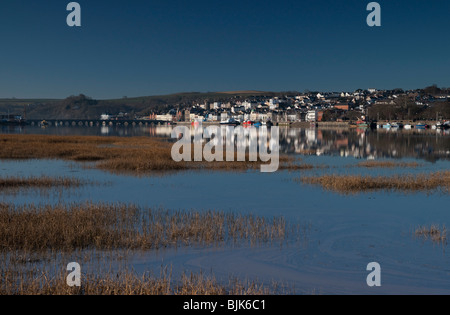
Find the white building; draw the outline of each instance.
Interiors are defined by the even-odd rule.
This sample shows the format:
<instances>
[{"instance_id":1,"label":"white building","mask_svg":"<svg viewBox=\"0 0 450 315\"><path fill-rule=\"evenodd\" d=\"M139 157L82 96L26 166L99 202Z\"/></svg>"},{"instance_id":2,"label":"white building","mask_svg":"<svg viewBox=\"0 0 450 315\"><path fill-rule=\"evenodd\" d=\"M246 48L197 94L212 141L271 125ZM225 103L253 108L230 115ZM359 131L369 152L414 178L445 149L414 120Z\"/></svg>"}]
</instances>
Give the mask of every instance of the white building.
<instances>
[{"instance_id":1,"label":"white building","mask_svg":"<svg viewBox=\"0 0 450 315\"><path fill-rule=\"evenodd\" d=\"M251 110L249 109L255 108L257 107L257 103L247 102L249 101L245 101L241 104L245 109L246 110Z\"/></svg>"},{"instance_id":2,"label":"white building","mask_svg":"<svg viewBox=\"0 0 450 315\"><path fill-rule=\"evenodd\" d=\"M195 114L190 114L190 121L202 121L204 120L204 116L202 116Z\"/></svg>"},{"instance_id":3,"label":"white building","mask_svg":"<svg viewBox=\"0 0 450 315\"><path fill-rule=\"evenodd\" d=\"M166 121L170 122L173 121L174 117L172 115L168 114L164 115L156 115L156 120L162 121Z\"/></svg>"},{"instance_id":4,"label":"white building","mask_svg":"<svg viewBox=\"0 0 450 315\"><path fill-rule=\"evenodd\" d=\"M318 118L318 114L317 110L311 110L307 112L306 119L307 122L316 122Z\"/></svg>"},{"instance_id":5,"label":"white building","mask_svg":"<svg viewBox=\"0 0 450 315\"><path fill-rule=\"evenodd\" d=\"M104 121L109 120L110 120L110 115L106 114L102 114L100 120Z\"/></svg>"},{"instance_id":6,"label":"white building","mask_svg":"<svg viewBox=\"0 0 450 315\"><path fill-rule=\"evenodd\" d=\"M210 115L212 114L208 115L208 121L218 121L218 116L216 115Z\"/></svg>"},{"instance_id":7,"label":"white building","mask_svg":"<svg viewBox=\"0 0 450 315\"><path fill-rule=\"evenodd\" d=\"M221 113L221 121L228 121L226 120L230 119L230 117L227 112L223 112L225 113Z\"/></svg>"},{"instance_id":8,"label":"white building","mask_svg":"<svg viewBox=\"0 0 450 315\"><path fill-rule=\"evenodd\" d=\"M279 104L279 103L278 99L270 99L267 104L271 110L274 110L278 108Z\"/></svg>"}]
</instances>

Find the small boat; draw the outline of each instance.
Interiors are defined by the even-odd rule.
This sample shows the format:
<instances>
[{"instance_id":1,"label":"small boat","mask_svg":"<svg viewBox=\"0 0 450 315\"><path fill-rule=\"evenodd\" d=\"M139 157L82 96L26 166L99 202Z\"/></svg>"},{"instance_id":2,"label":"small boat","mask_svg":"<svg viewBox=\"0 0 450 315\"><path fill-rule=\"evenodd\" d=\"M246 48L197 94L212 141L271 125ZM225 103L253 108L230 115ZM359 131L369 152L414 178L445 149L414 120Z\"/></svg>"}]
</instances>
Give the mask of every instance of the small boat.
<instances>
[{"instance_id":1,"label":"small boat","mask_svg":"<svg viewBox=\"0 0 450 315\"><path fill-rule=\"evenodd\" d=\"M233 118L229 118L231 119L225 120L220 122L221 125L236 126L240 125L240 123L234 119Z\"/></svg>"},{"instance_id":2,"label":"small boat","mask_svg":"<svg viewBox=\"0 0 450 315\"><path fill-rule=\"evenodd\" d=\"M388 124L383 125L383 129L391 129L392 125L390 123L386 123Z\"/></svg>"},{"instance_id":3,"label":"small boat","mask_svg":"<svg viewBox=\"0 0 450 315\"><path fill-rule=\"evenodd\" d=\"M406 124L404 127L405 130L411 130L412 129L412 125L410 124Z\"/></svg>"},{"instance_id":4,"label":"small boat","mask_svg":"<svg viewBox=\"0 0 450 315\"><path fill-rule=\"evenodd\" d=\"M193 121L192 119L191 126L195 127L199 127L202 123L202 120L200 119L194 119Z\"/></svg>"},{"instance_id":5,"label":"small boat","mask_svg":"<svg viewBox=\"0 0 450 315\"><path fill-rule=\"evenodd\" d=\"M415 127L415 129L424 130L428 128L428 125L424 124L417 124Z\"/></svg>"},{"instance_id":6,"label":"small boat","mask_svg":"<svg viewBox=\"0 0 450 315\"><path fill-rule=\"evenodd\" d=\"M0 125L13 126L24 126L28 124L22 116L14 115L1 115L0 118Z\"/></svg>"},{"instance_id":7,"label":"small boat","mask_svg":"<svg viewBox=\"0 0 450 315\"><path fill-rule=\"evenodd\" d=\"M437 129L446 129L450 128L450 122L449 121L442 123L443 122L438 122L436 126Z\"/></svg>"},{"instance_id":8,"label":"small boat","mask_svg":"<svg viewBox=\"0 0 450 315\"><path fill-rule=\"evenodd\" d=\"M357 121L356 126L357 124L357 128L368 128L369 126L370 125L366 122L361 120L359 121Z\"/></svg>"},{"instance_id":9,"label":"small boat","mask_svg":"<svg viewBox=\"0 0 450 315\"><path fill-rule=\"evenodd\" d=\"M391 128L393 129L397 129L395 130L401 129L403 128L403 124L399 123L394 123L396 122L392 123Z\"/></svg>"},{"instance_id":10,"label":"small boat","mask_svg":"<svg viewBox=\"0 0 450 315\"><path fill-rule=\"evenodd\" d=\"M261 127L262 126L262 122L255 122L254 125L256 127Z\"/></svg>"},{"instance_id":11,"label":"small boat","mask_svg":"<svg viewBox=\"0 0 450 315\"><path fill-rule=\"evenodd\" d=\"M43 127L49 126L49 124L46 120L42 120L40 123L40 126Z\"/></svg>"}]
</instances>

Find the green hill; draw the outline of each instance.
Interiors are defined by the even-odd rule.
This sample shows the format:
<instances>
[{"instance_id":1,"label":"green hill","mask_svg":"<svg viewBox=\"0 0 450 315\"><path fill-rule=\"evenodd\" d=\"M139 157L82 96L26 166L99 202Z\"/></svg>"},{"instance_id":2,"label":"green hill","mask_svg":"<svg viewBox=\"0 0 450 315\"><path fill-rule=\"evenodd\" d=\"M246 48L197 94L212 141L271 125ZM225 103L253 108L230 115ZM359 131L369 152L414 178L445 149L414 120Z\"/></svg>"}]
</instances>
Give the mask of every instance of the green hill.
<instances>
[{"instance_id":1,"label":"green hill","mask_svg":"<svg viewBox=\"0 0 450 315\"><path fill-rule=\"evenodd\" d=\"M25 114L27 119L95 119L99 118L101 114L106 113L114 115L121 112L129 114L129 117L148 115L152 113L165 113L172 109L181 109L198 103L211 102L226 102L236 100L243 100L256 97L267 96L271 97L285 95L288 93L276 92L246 91L237 91L235 92L209 92L205 93L199 92L178 93L169 95L149 96L128 98L105 100L95 100L84 95L72 96L62 100L54 99L0 99L0 114Z\"/></svg>"}]
</instances>

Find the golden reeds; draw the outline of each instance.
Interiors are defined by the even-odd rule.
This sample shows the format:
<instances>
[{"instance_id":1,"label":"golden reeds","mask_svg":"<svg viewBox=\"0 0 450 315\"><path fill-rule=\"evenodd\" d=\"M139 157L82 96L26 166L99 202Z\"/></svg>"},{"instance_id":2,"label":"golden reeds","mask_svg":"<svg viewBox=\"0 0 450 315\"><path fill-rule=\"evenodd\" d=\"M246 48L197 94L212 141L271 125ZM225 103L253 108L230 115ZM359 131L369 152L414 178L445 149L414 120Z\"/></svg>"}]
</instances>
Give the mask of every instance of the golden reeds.
<instances>
[{"instance_id":1,"label":"golden reeds","mask_svg":"<svg viewBox=\"0 0 450 315\"><path fill-rule=\"evenodd\" d=\"M212 275L208 276L202 273L184 273L176 279L169 268L163 267L160 276L148 274L139 275L129 271L121 271L110 274L95 275L91 274L82 274L81 287L69 287L66 282L66 274L59 272L55 275L48 271L44 271L33 268L27 271L23 270L16 272L12 269L4 270L0 276L0 295L257 295L294 294L293 290L274 282L268 285L250 280L241 281L235 278L229 278L228 282L220 282Z\"/></svg>"},{"instance_id":2,"label":"golden reeds","mask_svg":"<svg viewBox=\"0 0 450 315\"><path fill-rule=\"evenodd\" d=\"M443 193L448 193L450 188L450 171L445 171L428 174L410 175L380 176L374 177L370 176L354 175L326 175L314 177L303 177L297 180L307 184L314 184L322 186L324 189L346 194L351 193L355 193L368 191L385 190L403 191L406 192L411 191L415 192L420 191L431 191L440 189Z\"/></svg>"},{"instance_id":3,"label":"golden reeds","mask_svg":"<svg viewBox=\"0 0 450 315\"><path fill-rule=\"evenodd\" d=\"M420 164L416 162L402 162L382 161L365 161L357 164L357 167L372 168L416 168L420 166Z\"/></svg>"},{"instance_id":4,"label":"golden reeds","mask_svg":"<svg viewBox=\"0 0 450 315\"><path fill-rule=\"evenodd\" d=\"M96 162L97 167L114 171L141 171L174 169L175 170L186 168L183 163L177 163L172 160L171 155L171 148L170 143L150 138L144 137L125 138L113 137L77 136L56 136L34 135L2 135L0 138L0 159L60 159L78 161Z\"/></svg>"},{"instance_id":5,"label":"golden reeds","mask_svg":"<svg viewBox=\"0 0 450 315\"><path fill-rule=\"evenodd\" d=\"M254 281L240 281L233 279L228 282L218 281L212 276L207 277L202 274L184 274L180 277L174 278L168 270L164 269L159 277L151 275L138 275L126 269L119 270L112 267L108 270L107 264L126 258L128 254L163 248L183 246L210 246L247 244L251 246L270 243L283 244L288 238L289 233L296 233L296 226L288 226L283 217L267 218L251 215L244 215L214 211L178 211L143 209L132 205L86 204L36 206L32 205L17 206L0 203L0 294L51 295L60 294L105 295L217 295L276 294L280 292L280 285L275 285L267 287ZM81 288L69 288L66 283L64 266L65 261L79 261L87 271L83 270Z\"/></svg>"},{"instance_id":6,"label":"golden reeds","mask_svg":"<svg viewBox=\"0 0 450 315\"><path fill-rule=\"evenodd\" d=\"M435 243L442 244L447 244L447 229L445 225L441 227L438 225L433 225L429 226L419 226L415 231L415 236L423 239L428 240L428 239Z\"/></svg>"},{"instance_id":7,"label":"golden reeds","mask_svg":"<svg viewBox=\"0 0 450 315\"><path fill-rule=\"evenodd\" d=\"M85 136L58 136L36 135L0 135L0 159L11 159L15 160L26 159L60 159L81 162L95 162L94 167L115 172L124 172L139 173L153 171L185 170L190 169L232 170L246 170L259 168L263 162L259 161L253 162L249 160L249 154L245 155L245 161L237 161L236 153L234 162L208 162L204 160L200 162L175 162L172 158L171 152L172 144L164 140L146 137L107 137ZM284 169L289 168L291 158L287 156L280 156L280 163L285 164Z\"/></svg>"},{"instance_id":8,"label":"golden reeds","mask_svg":"<svg viewBox=\"0 0 450 315\"><path fill-rule=\"evenodd\" d=\"M29 177L0 177L0 192L5 190L9 191L13 190L34 188L43 189L55 188L60 187L64 188L73 187L78 187L82 186L86 182L79 179L74 178L58 177L47 177L49 176L35 177L31 176Z\"/></svg>"},{"instance_id":9,"label":"golden reeds","mask_svg":"<svg viewBox=\"0 0 450 315\"><path fill-rule=\"evenodd\" d=\"M16 250L33 251L46 251L50 250L69 251L80 249L139 249L143 250L179 246L222 244L228 242L246 241L251 244L274 242L283 242L287 237L288 232L295 231L294 227L288 228L286 221L282 217L269 219L250 215L245 215L212 211L199 212L191 211L186 212L178 211L143 209L134 206L124 205L92 204L83 204L48 206L37 206L33 205L17 206L6 204L0 204L0 252L7 252Z\"/></svg>"}]
</instances>

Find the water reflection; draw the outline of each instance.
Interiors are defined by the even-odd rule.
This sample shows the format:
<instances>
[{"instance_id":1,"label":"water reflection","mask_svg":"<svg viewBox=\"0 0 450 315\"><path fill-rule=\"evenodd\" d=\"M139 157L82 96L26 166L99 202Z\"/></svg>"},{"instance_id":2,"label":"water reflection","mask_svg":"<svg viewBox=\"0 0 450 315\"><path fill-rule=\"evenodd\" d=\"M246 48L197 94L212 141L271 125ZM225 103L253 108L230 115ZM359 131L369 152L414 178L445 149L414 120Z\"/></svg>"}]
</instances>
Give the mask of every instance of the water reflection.
<instances>
[{"instance_id":1,"label":"water reflection","mask_svg":"<svg viewBox=\"0 0 450 315\"><path fill-rule=\"evenodd\" d=\"M294 153L310 155L337 155L345 157L350 156L357 158L373 159L382 158L418 158L433 161L450 158L450 138L448 132L425 131L399 131L395 132L384 130L372 131L368 130L338 129L331 130L311 129L302 130L300 129L282 129L280 132L280 143L281 150L285 153Z\"/></svg>"},{"instance_id":2,"label":"water reflection","mask_svg":"<svg viewBox=\"0 0 450 315\"><path fill-rule=\"evenodd\" d=\"M380 129L375 131L355 129L328 129L314 128L310 129L280 128L280 152L290 154L313 155L328 155L369 159L386 158L417 158L429 161L435 161L441 159L450 159L450 130L388 130ZM142 136L170 138L174 126L106 126L76 127L70 126L48 127L44 128L28 126L22 127L3 126L1 130L2 134L38 134L61 135L84 135L107 136ZM227 127L220 127L224 129L223 135Z\"/></svg>"}]
</instances>

